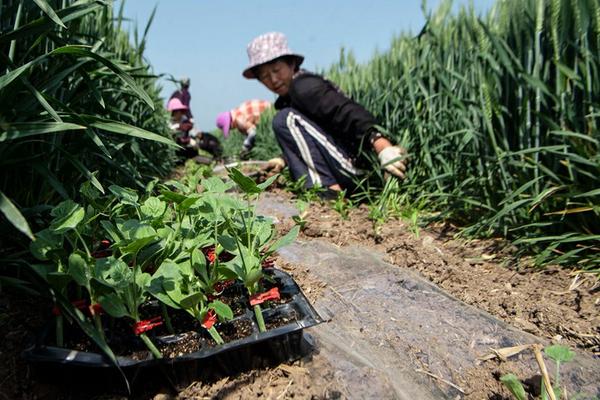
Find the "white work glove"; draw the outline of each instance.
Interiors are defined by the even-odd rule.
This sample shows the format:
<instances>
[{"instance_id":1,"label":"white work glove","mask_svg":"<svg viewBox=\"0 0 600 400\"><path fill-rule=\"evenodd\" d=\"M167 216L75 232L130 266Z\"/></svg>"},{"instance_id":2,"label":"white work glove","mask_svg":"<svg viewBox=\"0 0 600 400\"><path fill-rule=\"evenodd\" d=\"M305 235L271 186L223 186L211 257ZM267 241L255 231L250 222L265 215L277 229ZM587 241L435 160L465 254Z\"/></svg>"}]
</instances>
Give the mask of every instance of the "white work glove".
<instances>
[{"instance_id":1,"label":"white work glove","mask_svg":"<svg viewBox=\"0 0 600 400\"><path fill-rule=\"evenodd\" d=\"M248 130L248 134L243 143L243 150L245 151L249 151L254 145L256 134L256 130L257 129L253 128Z\"/></svg>"},{"instance_id":2,"label":"white work glove","mask_svg":"<svg viewBox=\"0 0 600 400\"><path fill-rule=\"evenodd\" d=\"M267 165L267 169L272 171L276 173L280 172L285 166L286 164L284 159L279 157L277 157L269 160L268 159Z\"/></svg>"},{"instance_id":3,"label":"white work glove","mask_svg":"<svg viewBox=\"0 0 600 400\"><path fill-rule=\"evenodd\" d=\"M388 146L381 151L378 155L379 160L382 168L393 175L403 179L405 178L406 164L406 152L404 148L397 146Z\"/></svg>"}]
</instances>

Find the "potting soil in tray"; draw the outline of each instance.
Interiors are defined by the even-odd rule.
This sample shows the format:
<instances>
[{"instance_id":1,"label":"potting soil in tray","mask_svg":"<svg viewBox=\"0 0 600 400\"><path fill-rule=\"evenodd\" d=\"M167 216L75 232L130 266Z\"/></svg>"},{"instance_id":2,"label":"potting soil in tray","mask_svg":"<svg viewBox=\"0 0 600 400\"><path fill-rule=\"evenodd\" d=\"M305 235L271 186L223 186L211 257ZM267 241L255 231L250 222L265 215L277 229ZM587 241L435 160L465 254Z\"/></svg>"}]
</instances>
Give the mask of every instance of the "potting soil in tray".
<instances>
[{"instance_id":1,"label":"potting soil in tray","mask_svg":"<svg viewBox=\"0 0 600 400\"><path fill-rule=\"evenodd\" d=\"M240 306L240 294L244 292L240 286L234 284L224 291L236 315L233 320L215 325L226 344L217 346L205 330L186 313L169 310L176 334L169 335L164 325L147 333L164 356L161 360L153 359L140 340L131 333L131 328L124 324L113 328L118 334L107 333L107 338L117 357L120 366L133 390L138 390L140 385L147 386L149 382L181 388L196 379L211 379L277 363L294 360L306 354L310 349L303 337L303 329L323 322L293 279L285 272L270 268L268 273L273 283L265 282L265 287L279 286L282 300L263 304L262 308L267 331L260 334L251 309ZM38 343L24 352L24 357L34 368L39 379L56 383L80 384L88 388L95 386L105 392L110 381L110 392L124 392L127 386L120 373L83 333L65 331L65 341L69 348L59 348L48 344L54 341L48 328L39 336ZM158 304L154 302L142 307L141 312L148 315L160 315Z\"/></svg>"}]
</instances>

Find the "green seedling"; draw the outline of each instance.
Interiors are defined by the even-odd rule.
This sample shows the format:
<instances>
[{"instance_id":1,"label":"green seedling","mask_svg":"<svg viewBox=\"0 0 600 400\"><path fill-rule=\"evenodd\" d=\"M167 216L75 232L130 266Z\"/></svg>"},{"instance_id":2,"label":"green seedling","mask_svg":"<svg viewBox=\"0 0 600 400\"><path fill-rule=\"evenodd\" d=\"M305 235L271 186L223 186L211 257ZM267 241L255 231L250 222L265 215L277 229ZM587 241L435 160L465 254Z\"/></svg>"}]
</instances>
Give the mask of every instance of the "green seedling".
<instances>
[{"instance_id":1,"label":"green seedling","mask_svg":"<svg viewBox=\"0 0 600 400\"><path fill-rule=\"evenodd\" d=\"M556 365L556 372L551 390L554 398L560 400L562 395L562 389L560 383L560 364L571 361L574 357L575 353L565 346L557 345L553 345L545 348L544 353L547 357L554 361ZM523 385L515 374L506 374L499 379L517 400L527 400L528 396ZM547 400L551 398L543 378L542 376L540 400Z\"/></svg>"},{"instance_id":2,"label":"green seedling","mask_svg":"<svg viewBox=\"0 0 600 400\"><path fill-rule=\"evenodd\" d=\"M96 271L97 277L95 280L103 285L112 289L111 292L104 294L99 297L100 304L107 313L116 318L128 317L137 325L141 320L139 312L139 308L147 299L148 288L151 278L149 274L142 272L138 266L130 267L121 260L113 257L109 257L97 261L96 266ZM156 359L163 356L144 331L138 335Z\"/></svg>"},{"instance_id":3,"label":"green seedling","mask_svg":"<svg viewBox=\"0 0 600 400\"><path fill-rule=\"evenodd\" d=\"M189 261L181 264L167 262L162 265L152 277L150 292L158 299L172 308L185 310L194 318L200 322L217 344L224 344L223 340L213 324L207 321L212 310L220 320L229 320L233 318L233 313L230 307L218 300L208 301L207 291L213 291L212 281L206 282L203 278L207 276L205 256L199 251L195 251Z\"/></svg>"},{"instance_id":4,"label":"green seedling","mask_svg":"<svg viewBox=\"0 0 600 400\"><path fill-rule=\"evenodd\" d=\"M298 214L293 216L292 215L292 219L296 225L301 229L299 230L304 230L306 225L308 221L306 220L307 210L308 206L309 208L309 203L303 200L299 199L297 199L295 203L296 207L298 210Z\"/></svg>"},{"instance_id":5,"label":"green seedling","mask_svg":"<svg viewBox=\"0 0 600 400\"><path fill-rule=\"evenodd\" d=\"M226 210L221 209L223 217L227 220L227 232L219 237L219 243L228 251L237 256L226 266L235 272L246 288L250 296L260 293L261 287L260 282L265 276L262 269L262 262L279 248L292 242L299 232L299 227L295 226L290 232L275 242L270 243L274 233L272 221L256 215L256 204L252 202L257 200L260 194L277 178L277 174L261 184L257 184L251 179L245 176L238 170L234 168L229 171L229 176L237 185L242 192L247 203L246 209L239 210L231 216ZM260 332L266 331L260 303L253 306Z\"/></svg>"},{"instance_id":6,"label":"green seedling","mask_svg":"<svg viewBox=\"0 0 600 400\"><path fill-rule=\"evenodd\" d=\"M340 215L342 219L347 220L349 211L354 205L352 201L348 198L346 198L346 190L344 190L339 192L335 201L333 204L333 209Z\"/></svg>"}]
</instances>

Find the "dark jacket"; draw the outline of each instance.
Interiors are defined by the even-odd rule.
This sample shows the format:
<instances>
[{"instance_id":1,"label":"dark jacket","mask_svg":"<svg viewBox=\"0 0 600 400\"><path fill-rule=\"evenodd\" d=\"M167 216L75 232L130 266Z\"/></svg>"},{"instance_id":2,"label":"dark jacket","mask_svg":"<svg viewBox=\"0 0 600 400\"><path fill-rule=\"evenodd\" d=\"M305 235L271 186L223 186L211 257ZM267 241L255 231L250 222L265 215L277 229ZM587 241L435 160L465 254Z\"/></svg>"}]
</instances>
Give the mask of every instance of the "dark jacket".
<instances>
[{"instance_id":1,"label":"dark jacket","mask_svg":"<svg viewBox=\"0 0 600 400\"><path fill-rule=\"evenodd\" d=\"M325 132L332 136L337 143L355 155L359 154L361 143L367 143L368 136L374 128L377 123L372 114L359 104L348 97L330 81L318 75L301 70L293 79L287 95L279 97L274 104L277 110L287 107L292 107L308 118Z\"/></svg>"}]
</instances>

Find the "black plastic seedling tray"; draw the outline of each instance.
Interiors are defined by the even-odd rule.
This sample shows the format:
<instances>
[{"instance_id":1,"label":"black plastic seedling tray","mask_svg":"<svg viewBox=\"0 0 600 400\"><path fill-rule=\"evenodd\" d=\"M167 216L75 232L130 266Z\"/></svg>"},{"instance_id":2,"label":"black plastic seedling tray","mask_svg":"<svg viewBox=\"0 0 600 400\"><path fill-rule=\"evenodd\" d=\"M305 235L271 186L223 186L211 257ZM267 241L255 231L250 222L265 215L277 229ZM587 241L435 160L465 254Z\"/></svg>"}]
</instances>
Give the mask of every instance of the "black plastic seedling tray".
<instances>
[{"instance_id":1,"label":"black plastic seedling tray","mask_svg":"<svg viewBox=\"0 0 600 400\"><path fill-rule=\"evenodd\" d=\"M270 308L264 308L263 315L268 328L270 321L283 317L290 320L290 322L260 334L253 313L249 308L244 314L225 324L247 319L252 325L252 334L241 339L231 341L219 346L204 345L199 351L172 358L153 359L149 352L146 359L140 360L119 356L117 360L129 384L131 391L136 392L154 387L168 387L178 389L186 386L195 380L211 380L253 369L295 360L306 355L312 348L304 336L303 329L319 324L322 320L290 275L277 269L270 269L273 278L277 280L282 296L291 299L284 304L272 304ZM24 352L24 358L31 365L38 380L58 384L66 384L70 387L78 386L87 390L100 390L104 392L127 392L127 385L118 369L101 354L51 346L46 344L48 339L48 329L38 338L38 342ZM168 343L179 340L184 334L154 337L152 341Z\"/></svg>"}]
</instances>

